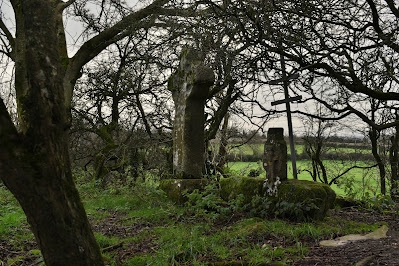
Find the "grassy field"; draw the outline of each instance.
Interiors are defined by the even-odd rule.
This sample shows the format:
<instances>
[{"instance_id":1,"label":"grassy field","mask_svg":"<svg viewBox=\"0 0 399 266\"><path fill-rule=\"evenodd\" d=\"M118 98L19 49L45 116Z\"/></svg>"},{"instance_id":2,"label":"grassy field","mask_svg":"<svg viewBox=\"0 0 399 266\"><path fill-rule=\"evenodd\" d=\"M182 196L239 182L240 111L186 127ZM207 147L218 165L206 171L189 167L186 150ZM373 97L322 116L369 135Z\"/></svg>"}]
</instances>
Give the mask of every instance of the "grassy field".
<instances>
[{"instance_id":1,"label":"grassy field","mask_svg":"<svg viewBox=\"0 0 399 266\"><path fill-rule=\"evenodd\" d=\"M379 189L378 182L378 174L376 169L367 170L357 169L353 169L339 179L338 184L333 184L331 186L338 195L347 196L356 196L358 199L368 195L374 195L378 193ZM258 169L262 171L261 176L265 176L262 164L259 162L230 162L228 166L234 174L241 175L248 175L251 169ZM303 169L310 169L310 161L297 161L297 168L299 172L298 179L305 180L312 180L311 175ZM324 161L329 173L336 175L346 169L342 163L337 163L330 161ZM288 178L293 178L291 162L290 160L287 165L288 167ZM365 167L365 164L361 165Z\"/></svg>"},{"instance_id":2,"label":"grassy field","mask_svg":"<svg viewBox=\"0 0 399 266\"><path fill-rule=\"evenodd\" d=\"M252 265L273 263L289 265L307 255L309 245L320 240L351 233L363 233L378 228L380 224L368 225L339 219L334 216L323 221L308 223L294 223L276 219L263 219L246 216L236 211L226 212L224 204L222 211L211 211L207 208L198 205L182 206L174 205L154 183L138 184L134 187L114 185L104 188L97 182L78 182L79 190L98 242L107 265L208 265L208 263L227 262ZM21 209L10 193L0 184L0 265L44 265L43 260ZM207 202L204 197L200 202Z\"/></svg>"},{"instance_id":3,"label":"grassy field","mask_svg":"<svg viewBox=\"0 0 399 266\"><path fill-rule=\"evenodd\" d=\"M238 144L229 144L228 148L229 152L239 155L240 154L246 155L259 154L263 154L264 150L264 144L247 144L239 146ZM369 149L352 148L336 147L326 147L326 152L345 153L356 153L371 154L371 150ZM304 153L304 148L306 147L302 144L299 144L295 145L296 154L300 154ZM291 154L290 148L288 144L287 147L287 154Z\"/></svg>"}]
</instances>

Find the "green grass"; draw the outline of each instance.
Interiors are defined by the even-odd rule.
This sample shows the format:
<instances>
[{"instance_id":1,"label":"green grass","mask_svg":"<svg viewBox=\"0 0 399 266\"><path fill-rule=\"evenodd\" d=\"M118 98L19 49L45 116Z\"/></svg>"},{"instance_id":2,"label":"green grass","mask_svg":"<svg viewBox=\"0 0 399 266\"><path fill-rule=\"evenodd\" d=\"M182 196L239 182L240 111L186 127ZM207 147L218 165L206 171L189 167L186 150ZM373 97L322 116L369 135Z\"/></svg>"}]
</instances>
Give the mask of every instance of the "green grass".
<instances>
[{"instance_id":1,"label":"green grass","mask_svg":"<svg viewBox=\"0 0 399 266\"><path fill-rule=\"evenodd\" d=\"M139 184L133 187L123 186L117 183L104 188L97 181L85 182L78 178L77 185L90 220L96 229L95 236L102 250L107 265L206 265L211 262L223 262L257 264L291 264L309 253L309 245L320 240L352 233L364 233L378 228L381 224L370 225L343 220L333 217L318 222L296 223L275 219L266 220L258 218L247 218L239 213L225 214L215 217L207 210L198 211L193 208L184 207L173 204L153 183ZM11 244L13 252L20 254L7 259L0 257L0 261L20 264L32 257L40 264L41 255L36 248L26 248L26 243L33 243L33 236L28 229L25 216L13 197L5 188L0 186L0 241ZM229 164L236 172L243 168L244 163ZM250 166L259 167L255 162Z\"/></svg>"},{"instance_id":2,"label":"green grass","mask_svg":"<svg viewBox=\"0 0 399 266\"><path fill-rule=\"evenodd\" d=\"M380 225L368 225L353 223L349 226L342 226L332 223L318 223L294 224L279 220L265 221L258 218L252 218L248 219L244 219L230 226L222 228L210 234L209 230L210 224L197 223L193 224L178 224L168 227L158 227L154 228L152 237L156 239L152 244L159 248L152 254L136 254L137 256L129 260L126 265L141 265L141 263L161 265L182 264L189 262L195 265L199 265L206 264L206 259L211 257L213 261L234 261L239 257L244 261L252 263L291 263L296 260L307 254L308 248L302 242L302 240L312 238L314 241L334 235L340 235L344 233L366 232L370 230L375 230ZM267 244L268 238L278 238L283 236L287 246L272 246ZM263 230L256 231L249 228L254 227L258 228L260 223Z\"/></svg>"},{"instance_id":3,"label":"green grass","mask_svg":"<svg viewBox=\"0 0 399 266\"><path fill-rule=\"evenodd\" d=\"M329 218L322 222L306 223L292 223L278 219L264 220L257 218L241 218L234 222L229 222L215 223L208 217L202 217L207 212L202 212L193 216L193 208L188 209L174 205L153 185L144 185L129 189L120 189L116 195L114 190L102 191L95 184L94 187L87 186L80 189L83 195L86 190L100 190L94 193L95 197L87 195L84 199L85 205L93 217L102 217L94 222L101 223L103 219L113 219L113 215L118 217L115 227L123 226L129 228L127 237L110 237L97 232L96 237L102 248L124 242L124 247L136 247L134 254L125 258L121 264L126 265L205 265L210 262L243 262L251 264L270 263L291 264L307 254L309 250L307 243L351 233L364 233L378 228L380 224L368 225L360 223L344 221L334 218ZM108 264L113 265L118 257L115 251L104 252L104 256L108 259ZM283 243L276 245L270 244L269 240L284 239ZM103 217L104 212L110 215Z\"/></svg>"},{"instance_id":4,"label":"green grass","mask_svg":"<svg viewBox=\"0 0 399 266\"><path fill-rule=\"evenodd\" d=\"M20 244L22 249L23 241L29 241L33 239L33 234L26 234L26 229L28 226L26 219L26 217L18 203L9 191L4 187L0 185L0 236L11 235L13 236L13 239L9 241L13 241L17 244Z\"/></svg>"},{"instance_id":5,"label":"green grass","mask_svg":"<svg viewBox=\"0 0 399 266\"><path fill-rule=\"evenodd\" d=\"M25 258L36 261L38 266L42 259L39 251L34 249L28 250L34 246L34 236L30 230L24 213L16 200L8 190L4 186L0 184L0 243L2 242L8 246L12 246L16 256L10 257L0 257L0 265L2 261L7 265L22 265Z\"/></svg>"},{"instance_id":6,"label":"green grass","mask_svg":"<svg viewBox=\"0 0 399 266\"><path fill-rule=\"evenodd\" d=\"M228 151L232 153L239 154L251 155L252 154L262 154L264 150L264 145L262 144L246 144L241 146L234 144L229 144L228 147Z\"/></svg>"}]
</instances>

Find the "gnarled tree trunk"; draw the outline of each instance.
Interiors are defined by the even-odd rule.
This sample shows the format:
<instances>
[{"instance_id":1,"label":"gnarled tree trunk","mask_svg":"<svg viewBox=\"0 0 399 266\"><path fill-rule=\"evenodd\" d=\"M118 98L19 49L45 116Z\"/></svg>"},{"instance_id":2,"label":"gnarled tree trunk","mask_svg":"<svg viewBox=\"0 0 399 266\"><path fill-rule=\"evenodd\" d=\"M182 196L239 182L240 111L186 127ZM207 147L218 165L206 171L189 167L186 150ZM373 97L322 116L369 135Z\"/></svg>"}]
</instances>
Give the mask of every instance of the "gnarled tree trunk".
<instances>
[{"instance_id":1,"label":"gnarled tree trunk","mask_svg":"<svg viewBox=\"0 0 399 266\"><path fill-rule=\"evenodd\" d=\"M14 51L15 67L15 83L18 109L19 125L18 132L13 124L3 103L1 101L0 141L2 149L0 155L0 175L5 184L18 200L24 211L41 250L47 265L103 265L100 251L93 234L84 209L73 181L69 159L68 135L70 115L65 98L63 82L66 70L63 60L66 56L65 42L62 24L62 13L58 8L59 1L50 1L30 0L28 1L13 1L17 28Z\"/></svg>"},{"instance_id":2,"label":"gnarled tree trunk","mask_svg":"<svg viewBox=\"0 0 399 266\"><path fill-rule=\"evenodd\" d=\"M0 102L0 178L17 199L22 207L41 250L46 264L51 265L103 265L102 257L72 178L69 156L69 131L71 115L70 111L73 88L80 75L81 68L109 45L123 38L141 27L150 25L148 18L162 11L162 6L170 0L154 0L152 4L126 16L121 20L84 43L72 58L68 58L62 18L62 13L65 8L74 3L74 0L65 1L59 0L10 0L15 14L16 26L15 38L0 16L1 39L4 46L8 41L8 46L2 52L15 62L15 83L18 117L18 129L13 123L3 101Z\"/></svg>"}]
</instances>

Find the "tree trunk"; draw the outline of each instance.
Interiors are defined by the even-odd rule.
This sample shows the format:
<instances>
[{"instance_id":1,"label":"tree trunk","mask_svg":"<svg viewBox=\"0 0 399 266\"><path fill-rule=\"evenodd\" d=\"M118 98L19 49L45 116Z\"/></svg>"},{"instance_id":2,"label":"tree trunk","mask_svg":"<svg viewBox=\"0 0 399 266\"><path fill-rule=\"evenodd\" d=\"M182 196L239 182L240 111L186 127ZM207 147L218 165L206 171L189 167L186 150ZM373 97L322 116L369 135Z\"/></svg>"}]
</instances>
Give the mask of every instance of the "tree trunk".
<instances>
[{"instance_id":1,"label":"tree trunk","mask_svg":"<svg viewBox=\"0 0 399 266\"><path fill-rule=\"evenodd\" d=\"M16 17L15 62L15 82L19 121L19 131L13 124L2 101L0 108L0 144L2 148L0 154L0 176L4 183L17 199L22 207L41 250L47 265L103 265L101 254L93 234L84 209L73 181L69 157L69 133L70 115L63 85L63 79L65 75L66 54L62 23L62 11L58 10L60 1L48 1L40 0L18 1L12 1Z\"/></svg>"},{"instance_id":2,"label":"tree trunk","mask_svg":"<svg viewBox=\"0 0 399 266\"><path fill-rule=\"evenodd\" d=\"M375 159L379 170L380 178L381 190L381 194L385 195L386 193L385 177L386 175L385 166L383 161L378 152L378 144L377 142L378 138L378 134L377 130L373 129L370 129L369 136L371 142L372 148L372 152L373 156Z\"/></svg>"},{"instance_id":3,"label":"tree trunk","mask_svg":"<svg viewBox=\"0 0 399 266\"><path fill-rule=\"evenodd\" d=\"M391 137L391 144L389 156L391 168L391 183L390 194L392 199L396 201L398 201L399 197L398 188L399 177L398 173L399 169L399 153L398 155L399 149L399 128L397 125L395 128L395 135Z\"/></svg>"},{"instance_id":4,"label":"tree trunk","mask_svg":"<svg viewBox=\"0 0 399 266\"><path fill-rule=\"evenodd\" d=\"M223 168L227 161L227 154L228 138L227 133L228 135L228 128L229 118L230 116L228 112L224 115L224 120L222 128L220 134L221 132L220 144L218 152L218 162L216 166L216 168L223 177L228 177L225 173L224 169Z\"/></svg>"},{"instance_id":5,"label":"tree trunk","mask_svg":"<svg viewBox=\"0 0 399 266\"><path fill-rule=\"evenodd\" d=\"M322 161L323 160L318 159L317 163L319 166L322 172L323 182L323 183L328 184L329 184L327 176L327 172L325 167Z\"/></svg>"},{"instance_id":6,"label":"tree trunk","mask_svg":"<svg viewBox=\"0 0 399 266\"><path fill-rule=\"evenodd\" d=\"M317 170L317 166L314 160L312 158L312 170L311 175L314 182L317 182L318 172Z\"/></svg>"}]
</instances>

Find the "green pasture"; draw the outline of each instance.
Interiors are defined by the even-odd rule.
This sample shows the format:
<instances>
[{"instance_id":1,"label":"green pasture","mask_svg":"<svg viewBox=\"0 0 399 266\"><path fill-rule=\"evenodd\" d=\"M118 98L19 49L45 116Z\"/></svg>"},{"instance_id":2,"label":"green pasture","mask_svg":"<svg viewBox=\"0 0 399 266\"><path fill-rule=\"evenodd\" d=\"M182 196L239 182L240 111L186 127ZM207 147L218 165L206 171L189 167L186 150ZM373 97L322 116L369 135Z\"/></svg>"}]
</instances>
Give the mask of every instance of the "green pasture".
<instances>
[{"instance_id":1,"label":"green pasture","mask_svg":"<svg viewBox=\"0 0 399 266\"><path fill-rule=\"evenodd\" d=\"M338 179L338 183L331 186L338 195L360 198L377 195L379 192L378 172L376 168L366 170L360 169L353 169ZM261 162L229 162L228 167L233 174L240 175L248 175L252 169L252 171L257 170L261 172L260 176L266 176ZM331 161L324 161L327 171L329 180L346 170L350 165L346 163ZM310 173L305 170L307 169L311 169L311 161L297 161L298 178L302 180L312 180ZM288 169L288 178L293 178L291 161L287 163ZM366 166L366 163L360 163L359 166Z\"/></svg>"},{"instance_id":2,"label":"green pasture","mask_svg":"<svg viewBox=\"0 0 399 266\"><path fill-rule=\"evenodd\" d=\"M227 150L231 153L238 155L245 155L262 154L264 151L264 144L246 144L242 145L236 144L229 144ZM363 149L350 147L340 147L326 146L325 151L329 153L346 153L350 154L355 153L370 154L371 150L367 149ZM301 144L297 145L295 145L296 154L300 154L304 153L305 145ZM291 154L290 148L288 144L287 146L287 150L288 154Z\"/></svg>"}]
</instances>

